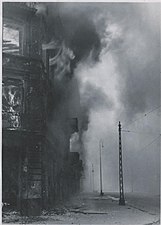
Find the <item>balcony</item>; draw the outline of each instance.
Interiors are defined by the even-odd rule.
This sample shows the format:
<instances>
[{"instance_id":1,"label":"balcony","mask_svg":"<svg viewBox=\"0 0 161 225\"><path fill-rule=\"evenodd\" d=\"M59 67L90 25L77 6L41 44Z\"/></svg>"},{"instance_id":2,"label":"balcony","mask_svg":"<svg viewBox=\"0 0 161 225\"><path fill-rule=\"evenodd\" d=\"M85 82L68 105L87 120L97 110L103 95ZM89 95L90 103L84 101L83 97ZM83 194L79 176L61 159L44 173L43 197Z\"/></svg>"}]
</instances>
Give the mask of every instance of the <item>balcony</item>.
<instances>
[{"instance_id":1,"label":"balcony","mask_svg":"<svg viewBox=\"0 0 161 225\"><path fill-rule=\"evenodd\" d=\"M32 58L33 57L28 57L16 55L6 54L8 53L3 53L2 60L3 69L9 69L13 71L22 71L27 72L38 73L40 76L40 72L42 73L44 69L44 68L43 64L41 60Z\"/></svg>"},{"instance_id":2,"label":"balcony","mask_svg":"<svg viewBox=\"0 0 161 225\"><path fill-rule=\"evenodd\" d=\"M36 133L42 135L43 135L44 130L45 126L45 119L38 117L34 116L31 114L26 114L14 112L4 112L3 110L2 115L2 124L3 130L8 131L19 131L23 132Z\"/></svg>"}]
</instances>

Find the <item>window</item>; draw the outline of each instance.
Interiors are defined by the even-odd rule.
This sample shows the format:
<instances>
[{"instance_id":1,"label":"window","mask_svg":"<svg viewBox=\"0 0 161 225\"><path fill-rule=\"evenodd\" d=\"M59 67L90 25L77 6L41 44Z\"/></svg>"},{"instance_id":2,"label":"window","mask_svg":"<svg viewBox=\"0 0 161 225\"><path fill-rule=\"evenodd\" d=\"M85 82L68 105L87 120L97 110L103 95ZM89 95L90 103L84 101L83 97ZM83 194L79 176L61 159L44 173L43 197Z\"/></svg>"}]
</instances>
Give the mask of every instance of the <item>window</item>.
<instances>
[{"instance_id":1,"label":"window","mask_svg":"<svg viewBox=\"0 0 161 225\"><path fill-rule=\"evenodd\" d=\"M3 27L3 52L12 54L17 55L23 54L22 53L22 39L23 31L22 26L13 24L12 23L4 22Z\"/></svg>"},{"instance_id":2,"label":"window","mask_svg":"<svg viewBox=\"0 0 161 225\"><path fill-rule=\"evenodd\" d=\"M23 94L23 83L22 81L17 79L12 79L10 78L3 81L2 88L2 111L3 127L6 128L15 129L20 128L21 124L20 121L20 117L22 112L23 104L22 106Z\"/></svg>"}]
</instances>

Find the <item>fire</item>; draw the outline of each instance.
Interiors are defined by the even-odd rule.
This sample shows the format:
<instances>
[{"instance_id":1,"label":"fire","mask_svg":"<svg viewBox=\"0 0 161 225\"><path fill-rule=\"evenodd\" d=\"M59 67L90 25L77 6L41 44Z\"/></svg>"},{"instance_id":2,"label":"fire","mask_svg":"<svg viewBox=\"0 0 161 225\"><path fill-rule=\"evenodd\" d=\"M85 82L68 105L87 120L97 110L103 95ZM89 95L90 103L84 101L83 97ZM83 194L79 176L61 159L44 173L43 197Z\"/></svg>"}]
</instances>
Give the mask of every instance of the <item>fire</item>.
<instances>
[{"instance_id":1,"label":"fire","mask_svg":"<svg viewBox=\"0 0 161 225\"><path fill-rule=\"evenodd\" d=\"M3 86L3 90L2 94L3 98L3 114L9 123L11 128L18 128L20 125L20 110L22 97L20 92L19 87L17 87L13 85L6 85L8 86Z\"/></svg>"},{"instance_id":2,"label":"fire","mask_svg":"<svg viewBox=\"0 0 161 225\"><path fill-rule=\"evenodd\" d=\"M80 148L79 138L79 134L76 132L72 134L70 140L70 152L79 152Z\"/></svg>"},{"instance_id":3,"label":"fire","mask_svg":"<svg viewBox=\"0 0 161 225\"><path fill-rule=\"evenodd\" d=\"M72 50L66 46L64 42L60 43L59 43L55 41L51 41L50 43L46 44L43 45L43 49L46 50L52 50L57 52L55 56L49 57L49 65L55 67L54 74L60 81L66 73L67 74L71 73L71 59L72 61L75 57L75 56Z\"/></svg>"},{"instance_id":4,"label":"fire","mask_svg":"<svg viewBox=\"0 0 161 225\"><path fill-rule=\"evenodd\" d=\"M7 107L7 111L10 112L16 112L18 108L19 105L20 107L21 100L18 92L18 88L12 85L10 85L8 86L3 88L3 96L6 104L4 105Z\"/></svg>"}]
</instances>

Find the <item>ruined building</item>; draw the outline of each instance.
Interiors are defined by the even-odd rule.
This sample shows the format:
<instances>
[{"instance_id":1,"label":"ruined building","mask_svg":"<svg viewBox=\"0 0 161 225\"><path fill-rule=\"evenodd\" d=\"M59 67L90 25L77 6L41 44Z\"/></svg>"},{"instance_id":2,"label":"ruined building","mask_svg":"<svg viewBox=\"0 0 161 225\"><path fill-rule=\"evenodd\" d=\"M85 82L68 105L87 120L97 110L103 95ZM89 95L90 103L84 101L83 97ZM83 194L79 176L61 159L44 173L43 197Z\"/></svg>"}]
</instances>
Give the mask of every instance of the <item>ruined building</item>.
<instances>
[{"instance_id":1,"label":"ruined building","mask_svg":"<svg viewBox=\"0 0 161 225\"><path fill-rule=\"evenodd\" d=\"M79 131L79 96L77 82L72 74L71 62L74 57L71 50L66 47L64 43L53 39L49 44L48 40L48 36L45 19L42 15L38 15L35 3L6 3L3 3L3 53L2 110L2 126L3 130L2 137L2 195L4 207L12 207L19 210L22 215L36 215L40 214L42 209L54 206L57 201L63 201L80 190L80 182L82 170L82 162L80 158ZM78 136L77 141L78 150L77 153L72 145L71 138L74 133Z\"/></svg>"}]
</instances>

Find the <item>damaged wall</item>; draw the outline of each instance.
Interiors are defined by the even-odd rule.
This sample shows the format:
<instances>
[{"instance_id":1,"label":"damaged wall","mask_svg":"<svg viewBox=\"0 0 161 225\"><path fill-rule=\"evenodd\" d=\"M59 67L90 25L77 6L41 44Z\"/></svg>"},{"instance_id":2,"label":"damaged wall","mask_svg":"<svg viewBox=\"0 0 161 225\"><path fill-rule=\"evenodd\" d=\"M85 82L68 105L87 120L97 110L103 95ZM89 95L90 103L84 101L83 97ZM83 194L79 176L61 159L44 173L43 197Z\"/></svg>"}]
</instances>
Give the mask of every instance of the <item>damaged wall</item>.
<instances>
[{"instance_id":1,"label":"damaged wall","mask_svg":"<svg viewBox=\"0 0 161 225\"><path fill-rule=\"evenodd\" d=\"M19 208L22 215L33 215L40 214L41 209L52 206L58 201L63 201L74 193L79 191L82 166L78 153L74 152L70 153L70 138L72 133L78 130L78 118L77 111L79 107L72 105L72 101L79 106L79 91L78 93L76 82L72 76L72 72L70 64L73 57L72 52L62 41L58 40L59 44L56 47L60 50L57 58L54 58L54 48L43 49L39 46L48 40L48 34L45 28L45 20L40 14L36 14L36 9L28 7L26 3L4 3L4 18L13 17L12 26L15 27L17 23L17 17L21 17L23 21L24 35L24 39L20 40L25 47L23 51L6 53L3 54L3 80L21 78L23 85L22 91L23 97L22 101L23 109L20 113L21 124L13 127L3 126L3 152L7 149L14 152L18 149L18 179L16 183L17 190L14 196L15 206ZM10 86L4 86L3 97L3 103L4 113L9 113L13 111L14 106L18 111L19 103L14 87L12 91ZM7 154L3 154L5 163L3 165L3 178L8 173L7 167L10 167L9 158ZM49 64L49 71L44 66L42 62L42 50L47 54L49 50L53 50L52 54L45 58L45 65ZM3 201L12 201L12 199L8 199L5 191L3 191L4 196ZM74 126L70 124L74 116L77 120ZM11 190L4 186L2 190ZM28 15L31 21L27 20ZM55 38L51 41L58 41ZM15 92L15 99L12 98ZM2 183L6 186L6 181ZM9 181L7 185L12 184ZM5 43L10 41L7 39ZM5 106L9 103L9 107ZM13 36L11 31L10 35ZM11 45L8 44L7 48ZM35 36L41 34L40 36Z\"/></svg>"}]
</instances>

